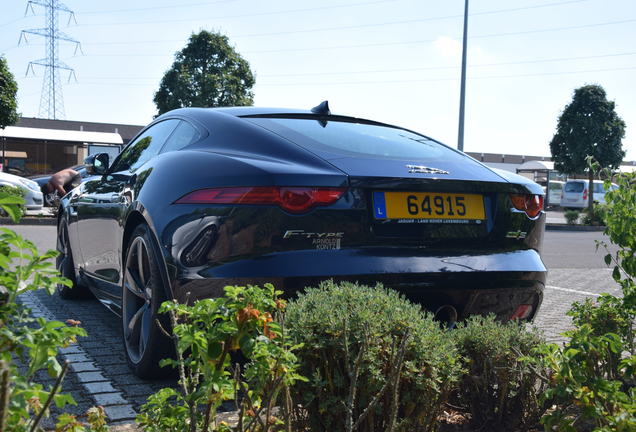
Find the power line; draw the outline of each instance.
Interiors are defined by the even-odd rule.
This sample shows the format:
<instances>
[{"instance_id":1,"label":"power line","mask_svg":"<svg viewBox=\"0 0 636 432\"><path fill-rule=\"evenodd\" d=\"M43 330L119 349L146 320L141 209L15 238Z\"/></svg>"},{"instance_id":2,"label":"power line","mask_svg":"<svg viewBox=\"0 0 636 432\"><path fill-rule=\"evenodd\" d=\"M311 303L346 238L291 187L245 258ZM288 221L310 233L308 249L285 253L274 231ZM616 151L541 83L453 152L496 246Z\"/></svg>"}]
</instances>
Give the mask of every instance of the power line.
<instances>
[{"instance_id":1,"label":"power line","mask_svg":"<svg viewBox=\"0 0 636 432\"><path fill-rule=\"evenodd\" d=\"M279 77L283 78L287 77L326 76L351 75L385 73L408 72L435 70L456 70L459 66L430 66L426 67L404 68L346 71L338 71L299 73L263 74L258 74L258 77ZM548 63L606 58L636 55L636 51L632 52L627 52L595 55L587 56L565 57L544 59L512 61L506 62L474 64L468 66L470 68L491 67L517 65ZM88 76L84 79L103 80L137 80L156 81L161 79L161 77L110 77Z\"/></svg>"},{"instance_id":2,"label":"power line","mask_svg":"<svg viewBox=\"0 0 636 432\"><path fill-rule=\"evenodd\" d=\"M459 66L432 66L428 67L424 67L397 69L363 70L354 71L334 72L283 74L259 74L259 77L280 77L303 76L345 75L351 74L372 73L383 73L404 72L434 70L444 70L457 69ZM469 68L486 67L531 64L590 59L601 58L636 55L636 52L621 53L585 56L553 58L547 59L527 60L506 62L474 64L468 66Z\"/></svg>"},{"instance_id":3,"label":"power line","mask_svg":"<svg viewBox=\"0 0 636 432\"><path fill-rule=\"evenodd\" d=\"M257 54L287 52L311 51L332 50L336 49L359 48L386 46L412 45L430 43L438 39L425 39L423 40L384 42L353 44L349 44L313 47L283 48L260 50L249 50L242 52L246 54ZM582 29L623 24L636 22L636 18L623 20L572 26L556 27L543 29L487 34L470 36L469 39L488 38L543 33ZM146 53L140 53L132 54L95 54L91 56L110 57L165 57L165 53L150 54Z\"/></svg>"},{"instance_id":4,"label":"power line","mask_svg":"<svg viewBox=\"0 0 636 432\"><path fill-rule=\"evenodd\" d=\"M463 14L458 15L453 15L437 17L422 18L374 23L327 27L310 29L302 29L291 31L287 31L264 33L257 33L238 35L233 35L233 38L246 37L255 37L272 36L305 33L340 30L344 30L377 27L381 26L409 24L423 22L456 18L463 18ZM524 10L550 7L563 5L567 4L585 2L590 0L571 0L566 1L523 7L502 9L478 12L469 15L474 16L497 14Z\"/></svg>"},{"instance_id":5,"label":"power line","mask_svg":"<svg viewBox=\"0 0 636 432\"><path fill-rule=\"evenodd\" d=\"M13 20L0 24L0 27L5 27L9 25L13 24L22 20L25 17L20 17Z\"/></svg>"},{"instance_id":6,"label":"power line","mask_svg":"<svg viewBox=\"0 0 636 432\"><path fill-rule=\"evenodd\" d=\"M257 13L206 17L206 18L199 17L195 18L154 20L104 23L102 22L83 24L87 26L112 26L146 24L158 24L199 21L203 20L212 20L253 17L268 15L275 15L324 9L331 9L354 6L388 2L396 0L377 0L374 1L358 3L347 5L325 6L313 8L297 9ZM261 35L271 35L312 32L327 31L355 28L372 27L441 20L460 18L464 15L451 15L396 21L392 21L370 24L312 29L304 29L291 32L266 34ZM551 7L586 2L591 0L568 0L557 2L513 8L499 9L477 12L470 14L470 16L488 15ZM234 37L246 37L259 36L257 35L242 35Z\"/></svg>"},{"instance_id":7,"label":"power line","mask_svg":"<svg viewBox=\"0 0 636 432\"><path fill-rule=\"evenodd\" d=\"M322 86L345 85L390 84L412 83L425 82L457 81L457 77L445 77L443 78L417 79L392 80L356 81L324 82L271 83L259 84L259 86L268 87L309 86ZM636 65L630 66L613 68L591 69L570 71L518 74L496 75L491 75L471 77L471 80L501 79L514 78L521 78L543 76L554 76L578 74L583 73L604 72L627 71L632 71L636 70ZM92 82L83 80L82 84L86 84L100 86L119 86L142 87L147 87L151 84L137 83L114 83Z\"/></svg>"},{"instance_id":8,"label":"power line","mask_svg":"<svg viewBox=\"0 0 636 432\"><path fill-rule=\"evenodd\" d=\"M429 82L452 81L457 81L457 77L447 77L445 78L417 79L399 80L356 81L342 82L318 83L288 83L266 84L260 84L260 86L266 86L270 87L281 86L296 86L319 85L342 85L365 84L383 84L406 83ZM636 66L612 68L596 69L556 72L519 74L518 74L483 76L471 77L470 80L489 79L518 78L525 77L548 76L566 75L583 73L598 72L623 71L631 71L636 70Z\"/></svg>"},{"instance_id":9,"label":"power line","mask_svg":"<svg viewBox=\"0 0 636 432\"><path fill-rule=\"evenodd\" d=\"M306 51L313 51L337 49L350 48L358 48L384 46L388 46L407 45L429 43L433 42L437 39L429 39L425 40L421 40L394 42L368 43L362 44L335 45L322 47L283 48L277 49L244 51L244 53L270 53L283 52ZM490 34L478 35L470 36L469 39L485 38L531 34L588 28L629 23L636 22L636 19L623 20L583 25L531 30L525 31Z\"/></svg>"},{"instance_id":10,"label":"power line","mask_svg":"<svg viewBox=\"0 0 636 432\"><path fill-rule=\"evenodd\" d=\"M323 10L327 10L361 6L366 6L376 4L396 2L401 0L375 0L339 5L314 7L308 8L293 9L255 13L216 16L203 18L166 19L158 20L121 22L101 23L86 24L84 25L97 26L102 26L140 24L162 24L169 23L201 21L202 19L209 20L232 19L276 15ZM590 1L588 0L575 0L578 1Z\"/></svg>"},{"instance_id":11,"label":"power line","mask_svg":"<svg viewBox=\"0 0 636 432\"><path fill-rule=\"evenodd\" d=\"M148 7L139 8L119 9L114 9L110 10L106 9L102 10L86 11L79 11L83 15L108 14L116 13L137 12L150 10L169 9L189 7L204 6L222 3L228 3L235 2L241 0L218 0L216 1L208 1L192 3L181 3L173 5L169 5Z\"/></svg>"}]
</instances>

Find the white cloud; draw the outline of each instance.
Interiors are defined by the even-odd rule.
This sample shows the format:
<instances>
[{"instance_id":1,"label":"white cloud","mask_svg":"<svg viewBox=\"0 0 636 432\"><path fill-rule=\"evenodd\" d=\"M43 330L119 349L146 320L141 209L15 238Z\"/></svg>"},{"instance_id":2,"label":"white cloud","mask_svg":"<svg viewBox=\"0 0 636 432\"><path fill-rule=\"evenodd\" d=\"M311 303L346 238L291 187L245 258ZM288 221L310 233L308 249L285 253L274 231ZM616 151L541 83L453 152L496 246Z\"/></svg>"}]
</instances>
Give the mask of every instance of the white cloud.
<instances>
[{"instance_id":1,"label":"white cloud","mask_svg":"<svg viewBox=\"0 0 636 432\"><path fill-rule=\"evenodd\" d=\"M461 60L462 50L462 41L446 36L439 36L433 43L435 50L445 58L453 60ZM476 59L481 61L484 58L482 49L478 46L469 44L468 49L468 55L470 62L474 62Z\"/></svg>"},{"instance_id":2,"label":"white cloud","mask_svg":"<svg viewBox=\"0 0 636 432\"><path fill-rule=\"evenodd\" d=\"M434 48L443 56L449 58L460 58L462 51L462 46L461 42L450 37L446 36L439 36L433 43Z\"/></svg>"}]
</instances>

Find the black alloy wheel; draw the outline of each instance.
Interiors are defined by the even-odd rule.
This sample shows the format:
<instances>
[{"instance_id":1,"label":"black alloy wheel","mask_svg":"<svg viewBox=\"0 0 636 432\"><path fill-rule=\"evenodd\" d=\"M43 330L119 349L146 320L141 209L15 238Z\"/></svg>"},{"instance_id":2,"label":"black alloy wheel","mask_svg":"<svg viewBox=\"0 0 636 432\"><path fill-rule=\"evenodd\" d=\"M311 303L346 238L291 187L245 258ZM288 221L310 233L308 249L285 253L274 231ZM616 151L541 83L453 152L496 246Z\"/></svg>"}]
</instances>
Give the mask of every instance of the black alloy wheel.
<instances>
[{"instance_id":1,"label":"black alloy wheel","mask_svg":"<svg viewBox=\"0 0 636 432\"><path fill-rule=\"evenodd\" d=\"M172 356L173 346L172 342L160 329L157 320L166 331L170 331L170 327L166 316L159 316L158 309L166 297L151 234L147 225L141 224L134 230L126 253L122 293L122 333L128 364L136 375L142 378L152 378L172 373L168 368L159 368L159 361Z\"/></svg>"},{"instance_id":2,"label":"black alloy wheel","mask_svg":"<svg viewBox=\"0 0 636 432\"><path fill-rule=\"evenodd\" d=\"M85 298L90 297L90 291L84 286L79 284L76 278L72 253L69 242L68 229L65 223L61 222L58 229L57 244L58 255L56 258L56 267L62 276L68 279L72 282L72 287L60 284L57 285L57 292L60 297L67 300Z\"/></svg>"}]
</instances>

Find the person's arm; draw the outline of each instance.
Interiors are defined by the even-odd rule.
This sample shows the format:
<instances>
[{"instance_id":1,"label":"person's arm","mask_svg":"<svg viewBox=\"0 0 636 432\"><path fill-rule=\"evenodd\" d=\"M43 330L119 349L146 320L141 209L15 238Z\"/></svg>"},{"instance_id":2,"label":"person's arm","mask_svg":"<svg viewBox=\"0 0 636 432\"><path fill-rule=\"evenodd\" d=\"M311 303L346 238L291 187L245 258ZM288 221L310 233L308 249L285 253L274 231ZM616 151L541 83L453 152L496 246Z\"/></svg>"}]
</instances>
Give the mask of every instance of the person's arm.
<instances>
[{"instance_id":1,"label":"person's arm","mask_svg":"<svg viewBox=\"0 0 636 432\"><path fill-rule=\"evenodd\" d=\"M72 177L78 174L78 172L74 170L70 169L65 169L54 174L51 178L49 182L53 188L57 191L60 197L66 195L66 191L64 187L66 183L72 179Z\"/></svg>"},{"instance_id":2,"label":"person's arm","mask_svg":"<svg viewBox=\"0 0 636 432\"><path fill-rule=\"evenodd\" d=\"M67 194L66 193L66 192L62 185L55 183L56 184L51 184L58 193L60 197L62 197Z\"/></svg>"}]
</instances>

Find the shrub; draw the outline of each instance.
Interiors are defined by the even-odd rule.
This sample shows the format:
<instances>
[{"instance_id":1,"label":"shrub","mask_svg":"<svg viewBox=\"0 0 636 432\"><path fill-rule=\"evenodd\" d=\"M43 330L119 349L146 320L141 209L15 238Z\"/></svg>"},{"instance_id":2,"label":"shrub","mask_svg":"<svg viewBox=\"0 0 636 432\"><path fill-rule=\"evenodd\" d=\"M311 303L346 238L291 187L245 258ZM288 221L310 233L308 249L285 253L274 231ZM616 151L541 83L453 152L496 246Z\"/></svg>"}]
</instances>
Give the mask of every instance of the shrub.
<instances>
[{"instance_id":1,"label":"shrub","mask_svg":"<svg viewBox=\"0 0 636 432\"><path fill-rule=\"evenodd\" d=\"M576 224L579 218L580 212L576 210L567 210L564 212L564 216L567 222L567 224L572 225Z\"/></svg>"},{"instance_id":2,"label":"shrub","mask_svg":"<svg viewBox=\"0 0 636 432\"><path fill-rule=\"evenodd\" d=\"M0 210L0 215L9 215L16 222L24 213L24 190L18 187L4 185L0 185L0 196L3 197L3 203L7 205L7 207L3 206Z\"/></svg>"},{"instance_id":3,"label":"shrub","mask_svg":"<svg viewBox=\"0 0 636 432\"><path fill-rule=\"evenodd\" d=\"M39 426L43 418L49 417L52 403L59 408L75 403L71 396L59 392L68 364L61 365L56 358L59 348L74 343L79 336L86 336L85 331L77 326L78 322L71 320L66 323L31 317L31 310L16 301L21 293L43 289L52 295L58 284L70 285L70 281L59 276L59 272L53 267L51 260L58 253L51 250L40 256L32 242L24 239L9 229L1 228L0 234L0 431L22 432L43 430ZM0 190L0 206L17 222L20 214L16 207L23 200L16 195L4 195ZM68 413L58 416L57 430L85 431L84 424ZM106 431L104 410L93 409L88 415L89 430L99 432ZM46 370L51 377L55 378L55 384L47 388L33 380L39 370Z\"/></svg>"},{"instance_id":4,"label":"shrub","mask_svg":"<svg viewBox=\"0 0 636 432\"><path fill-rule=\"evenodd\" d=\"M505 323L497 322L494 316L483 317L477 316L470 318L451 334L464 361L465 371L457 387L457 404L468 409L471 415L471 425L478 430L495 430L510 431L525 430L537 424L544 410L538 396L548 387L539 377L548 375L545 370L538 371L536 367L528 363L527 358L543 341L542 336L534 329L528 329L522 324L513 321Z\"/></svg>"},{"instance_id":5,"label":"shrub","mask_svg":"<svg viewBox=\"0 0 636 432\"><path fill-rule=\"evenodd\" d=\"M605 216L607 212L607 206L596 203L595 202L593 210L590 214L589 209L584 209L584 214L582 220L582 224L586 225L599 226L605 226Z\"/></svg>"},{"instance_id":6,"label":"shrub","mask_svg":"<svg viewBox=\"0 0 636 432\"><path fill-rule=\"evenodd\" d=\"M180 304L174 301L164 302L159 311L170 315L178 360L166 359L161 364L170 364L178 368L180 390L165 388L150 396L137 420L146 432L179 432L274 431L290 425L293 408L289 394L289 387L303 378L296 373L297 362L288 341L283 321L284 301L277 298L280 293L267 283L263 288L252 286L245 287L227 286L224 297L200 300L191 305ZM217 409L225 401L234 400L239 419L234 426L216 420ZM243 372L239 364L231 365L230 356L239 352L248 362Z\"/></svg>"},{"instance_id":7,"label":"shrub","mask_svg":"<svg viewBox=\"0 0 636 432\"><path fill-rule=\"evenodd\" d=\"M636 390L634 383L636 364L636 357L631 356L621 359L621 353L623 346L619 337L611 332L597 337L593 328L588 323L565 334L571 338L562 348L554 344L544 346L539 352L545 367L554 370L550 376L550 388L543 393L542 400L554 408L544 415L541 421L547 430L571 431L592 430L600 432L636 430Z\"/></svg>"},{"instance_id":8,"label":"shrub","mask_svg":"<svg viewBox=\"0 0 636 432\"><path fill-rule=\"evenodd\" d=\"M397 293L378 285L374 288L346 282L341 283L325 282L317 288L310 288L289 304L287 316L289 331L294 340L303 345L296 351L301 364L299 372L310 379L306 382L298 382L293 389L294 402L302 404L306 411L308 423L312 431L422 431L435 430L441 407L458 375L460 367L452 340L429 315Z\"/></svg>"},{"instance_id":9,"label":"shrub","mask_svg":"<svg viewBox=\"0 0 636 432\"><path fill-rule=\"evenodd\" d=\"M547 430L560 430L629 431L636 430L636 352L634 334L634 323L636 319L636 213L636 173L619 175L616 180L619 189L606 192L607 209L604 213L605 233L619 249L615 254L608 253L605 257L606 264L614 266L612 276L621 287L622 297L604 294L595 302L588 300L582 303L575 303L569 312L575 326L574 330L566 333L571 339L561 348L555 345L546 345L541 350L544 365L554 371L550 376L551 388L544 393L543 399L555 407L541 419ZM609 180L605 182L606 191L610 185ZM602 242L597 242L597 246L607 246ZM595 169L594 163L590 163L590 169Z\"/></svg>"}]
</instances>

